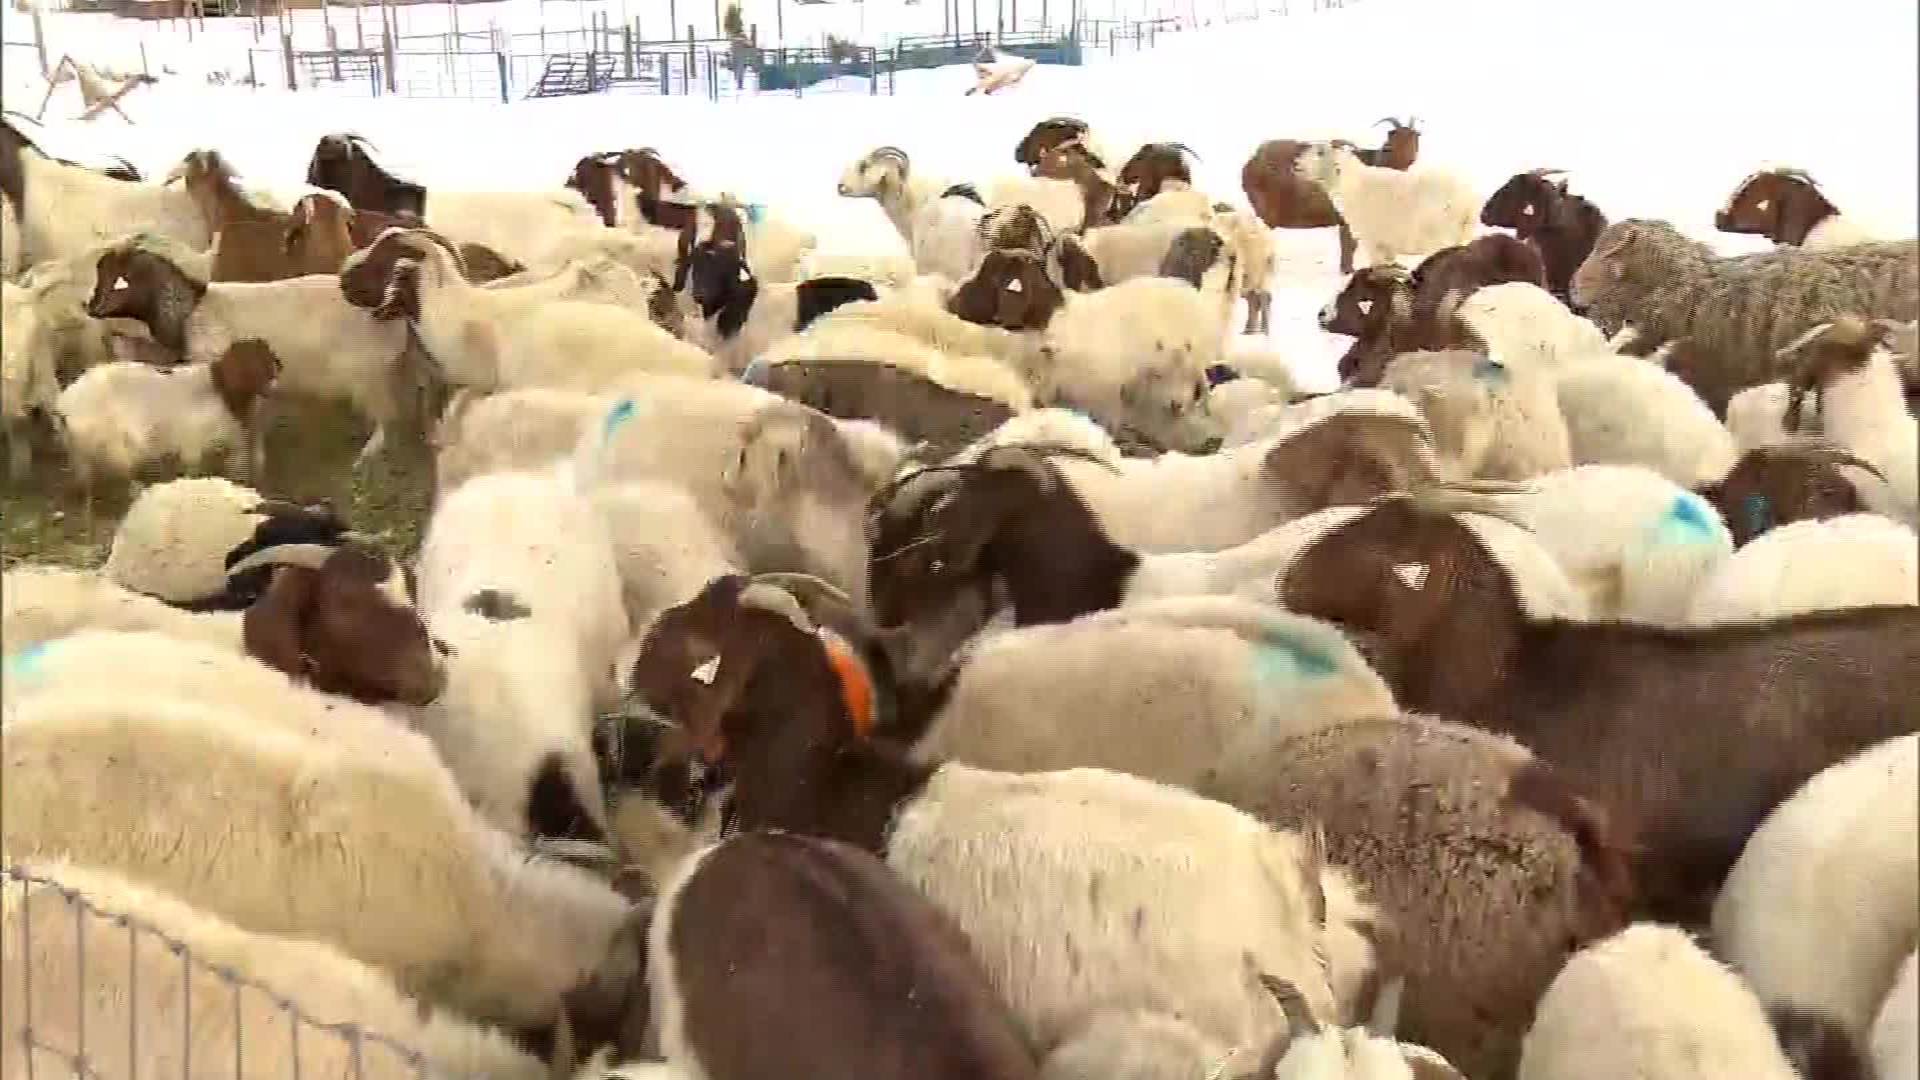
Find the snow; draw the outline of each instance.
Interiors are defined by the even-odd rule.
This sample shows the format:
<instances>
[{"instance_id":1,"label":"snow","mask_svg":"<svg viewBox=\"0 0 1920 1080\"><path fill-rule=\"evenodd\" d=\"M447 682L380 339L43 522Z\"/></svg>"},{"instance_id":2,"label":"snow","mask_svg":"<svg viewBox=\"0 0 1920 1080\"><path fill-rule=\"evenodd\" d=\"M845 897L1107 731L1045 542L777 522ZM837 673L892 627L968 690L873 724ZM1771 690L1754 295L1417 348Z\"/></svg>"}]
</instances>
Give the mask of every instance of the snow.
<instances>
[{"instance_id":1,"label":"snow","mask_svg":"<svg viewBox=\"0 0 1920 1080\"><path fill-rule=\"evenodd\" d=\"M1710 219L1742 177L1767 161L1806 167L1844 211L1907 236L1915 234L1920 115L1913 89L1920 14L1914 4L1854 3L1820 8L1825 25L1809 25L1809 6L1769 0L1609 0L1605 5L1544 7L1533 0L1368 0L1327 12L1293 0L1294 15L1162 35L1155 49L1094 59L1086 68L1040 66L1015 88L990 97L961 95L975 81L968 66L898 73L895 96L771 94L714 102L702 98L606 96L502 104L191 86L186 76L139 89L127 101L136 127L113 116L79 125L76 91L63 86L36 137L49 152L79 159L121 154L157 177L195 147L218 147L255 186L297 186L316 138L332 130L370 137L389 166L430 186L503 189L558 185L584 152L654 145L700 190L729 190L818 232L824 251L902 251L876 203L838 198L834 186L844 166L874 146L891 143L909 150L915 168L979 182L1013 170L1012 146L1036 119L1062 113L1083 116L1114 147L1174 138L1194 148L1198 186L1242 206L1239 168L1264 138L1343 136L1373 142L1377 118L1415 114L1423 131L1421 167L1455 170L1487 194L1516 170L1556 166L1612 217L1661 217L1726 252L1752 251L1764 241L1715 233ZM1279 231L1272 336L1257 343L1285 356L1309 387L1330 385L1332 361L1347 343L1318 331L1314 314L1339 287L1334 235L1329 231ZM50 38L89 58L93 42L127 41L136 30L91 16L47 15ZM20 51L8 49L7 108L34 113L45 85L19 87ZM938 24L939 6L868 0L869 41L889 7ZM179 32L143 27L151 52L186 58ZM462 6L463 27L483 28L495 10L534 4ZM7 41L31 40L19 11L4 13ZM248 42L248 20L233 19L219 33ZM797 21L820 9L788 3L789 37ZM1127 14L1149 13L1143 0L1125 0ZM1199 12L1226 10L1219 0L1201 0Z\"/></svg>"}]
</instances>

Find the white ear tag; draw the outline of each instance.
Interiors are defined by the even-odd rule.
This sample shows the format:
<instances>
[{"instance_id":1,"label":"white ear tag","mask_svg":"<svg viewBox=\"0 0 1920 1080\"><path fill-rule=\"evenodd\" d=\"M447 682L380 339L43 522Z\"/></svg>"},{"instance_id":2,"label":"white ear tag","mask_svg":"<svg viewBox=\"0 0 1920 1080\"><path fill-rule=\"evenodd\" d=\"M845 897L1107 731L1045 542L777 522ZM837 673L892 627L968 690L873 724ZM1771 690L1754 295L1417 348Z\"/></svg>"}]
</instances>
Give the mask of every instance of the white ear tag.
<instances>
[{"instance_id":1,"label":"white ear tag","mask_svg":"<svg viewBox=\"0 0 1920 1080\"><path fill-rule=\"evenodd\" d=\"M1761 200L1756 205L1756 210L1763 212L1767 211L1771 200Z\"/></svg>"},{"instance_id":2,"label":"white ear tag","mask_svg":"<svg viewBox=\"0 0 1920 1080\"><path fill-rule=\"evenodd\" d=\"M120 291L130 288L130 284L124 276L117 276L111 286L112 291Z\"/></svg>"},{"instance_id":3,"label":"white ear tag","mask_svg":"<svg viewBox=\"0 0 1920 1080\"><path fill-rule=\"evenodd\" d=\"M1422 589L1429 573L1429 565L1422 563L1395 564L1392 568L1395 574L1410 588L1416 590Z\"/></svg>"},{"instance_id":4,"label":"white ear tag","mask_svg":"<svg viewBox=\"0 0 1920 1080\"><path fill-rule=\"evenodd\" d=\"M1370 314L1373 305L1373 301L1364 299L1357 302L1357 305L1362 314Z\"/></svg>"},{"instance_id":5,"label":"white ear tag","mask_svg":"<svg viewBox=\"0 0 1920 1080\"><path fill-rule=\"evenodd\" d=\"M1007 287L1009 292L1020 293L1024 291L1022 282L1016 279L1010 282Z\"/></svg>"},{"instance_id":6,"label":"white ear tag","mask_svg":"<svg viewBox=\"0 0 1920 1080\"><path fill-rule=\"evenodd\" d=\"M690 677L704 685L712 685L717 675L720 659L719 655L715 654L690 672Z\"/></svg>"},{"instance_id":7,"label":"white ear tag","mask_svg":"<svg viewBox=\"0 0 1920 1080\"><path fill-rule=\"evenodd\" d=\"M751 280L751 274L749 269L743 266L739 272L739 280L743 282Z\"/></svg>"}]
</instances>

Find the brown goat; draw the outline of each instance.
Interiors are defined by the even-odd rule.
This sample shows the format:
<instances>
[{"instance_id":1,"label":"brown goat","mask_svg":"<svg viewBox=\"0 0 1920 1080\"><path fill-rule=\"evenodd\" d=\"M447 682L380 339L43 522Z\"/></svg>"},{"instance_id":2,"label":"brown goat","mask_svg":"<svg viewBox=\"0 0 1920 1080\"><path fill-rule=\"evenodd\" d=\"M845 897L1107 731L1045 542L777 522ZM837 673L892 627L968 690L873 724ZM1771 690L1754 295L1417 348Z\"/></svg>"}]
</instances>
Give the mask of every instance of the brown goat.
<instances>
[{"instance_id":1,"label":"brown goat","mask_svg":"<svg viewBox=\"0 0 1920 1080\"><path fill-rule=\"evenodd\" d=\"M1405 707L1508 734L1563 770L1639 843L1637 917L1703 925L1713 896L1751 832L1777 803L1820 770L1877 741L1914 731L1920 720L1910 705L1920 691L1920 608L1870 607L1714 627L1674 629L1627 623L1580 623L1532 618L1524 611L1509 573L1453 511L1487 504L1463 496L1393 497L1309 544L1280 582L1278 598L1291 611L1337 622L1358 639Z\"/></svg>"},{"instance_id":2,"label":"brown goat","mask_svg":"<svg viewBox=\"0 0 1920 1080\"><path fill-rule=\"evenodd\" d=\"M402 262L418 257L413 245L424 239L438 244L454 255L455 262L464 276L466 270L463 259L457 247L440 235L428 229L407 229L384 234L372 244L355 254L338 272L342 294L349 304L374 312L380 318L400 317L404 304L389 304L397 276L396 271Z\"/></svg>"},{"instance_id":3,"label":"brown goat","mask_svg":"<svg viewBox=\"0 0 1920 1080\"><path fill-rule=\"evenodd\" d=\"M1399 1037L1434 1049L1466 1075L1489 1080L1512 1077L1536 1001L1571 952L1624 926L1631 893L1629 856L1599 810L1572 789L1564 775L1512 740L1466 726L1413 716L1350 721L1290 739L1230 765L1200 793L1239 807L1280 828L1295 829L1316 821L1324 830L1330 859L1355 874L1380 912L1377 965L1405 975Z\"/></svg>"},{"instance_id":4,"label":"brown goat","mask_svg":"<svg viewBox=\"0 0 1920 1080\"><path fill-rule=\"evenodd\" d=\"M1423 331L1428 348L1440 348L1453 343L1446 335L1445 322L1461 301L1481 287L1510 282L1523 282L1544 288L1546 283L1543 261L1535 249L1525 242L1497 232L1477 238L1468 244L1435 251L1414 268L1411 275L1415 290L1413 312L1414 323Z\"/></svg>"},{"instance_id":5,"label":"brown goat","mask_svg":"<svg viewBox=\"0 0 1920 1080\"><path fill-rule=\"evenodd\" d=\"M269 345L258 339L245 339L232 343L221 356L213 362L210 372L214 388L243 431L245 443L243 451L248 477L257 480L264 475L264 449L261 410L265 397L279 376L280 361Z\"/></svg>"},{"instance_id":6,"label":"brown goat","mask_svg":"<svg viewBox=\"0 0 1920 1080\"><path fill-rule=\"evenodd\" d=\"M943 385L917 372L891 364L849 359L814 358L772 364L761 383L765 388L839 419L876 421L912 443L924 443L926 452L936 457L951 453L991 432L1013 414L1011 408L1000 402Z\"/></svg>"},{"instance_id":7,"label":"brown goat","mask_svg":"<svg viewBox=\"0 0 1920 1080\"><path fill-rule=\"evenodd\" d=\"M1840 448L1816 439L1800 438L1747 450L1722 479L1699 489L1699 494L1713 504L1727 524L1736 546L1743 546L1773 528L1801 520L1816 520L1867 511L1857 489L1840 468L1847 465L1878 475L1877 467Z\"/></svg>"},{"instance_id":8,"label":"brown goat","mask_svg":"<svg viewBox=\"0 0 1920 1080\"><path fill-rule=\"evenodd\" d=\"M284 250L297 274L336 274L346 259L356 248L350 224L356 213L328 195L310 194L301 198L293 208L283 240Z\"/></svg>"},{"instance_id":9,"label":"brown goat","mask_svg":"<svg viewBox=\"0 0 1920 1080\"><path fill-rule=\"evenodd\" d=\"M376 211L390 214L409 213L417 217L424 215L427 192L422 185L395 177L372 158L372 143L362 137L351 134L331 134L320 137L311 158L306 182L313 186L335 191L345 196L353 209Z\"/></svg>"},{"instance_id":10,"label":"brown goat","mask_svg":"<svg viewBox=\"0 0 1920 1080\"><path fill-rule=\"evenodd\" d=\"M1374 123L1376 127L1382 124L1389 125L1389 132L1379 148L1355 148L1355 153L1365 164L1405 171L1417 161L1420 144L1420 133L1417 127L1417 118L1411 117L1405 121L1388 117Z\"/></svg>"},{"instance_id":11,"label":"brown goat","mask_svg":"<svg viewBox=\"0 0 1920 1080\"><path fill-rule=\"evenodd\" d=\"M1547 289L1563 302L1571 304L1570 283L1574 273L1591 252L1596 240L1609 224L1604 214L1589 199L1568 192L1565 179L1551 180L1560 170L1541 168L1513 175L1484 204L1479 221L1485 226L1510 229L1537 251L1544 266Z\"/></svg>"},{"instance_id":12,"label":"brown goat","mask_svg":"<svg viewBox=\"0 0 1920 1080\"><path fill-rule=\"evenodd\" d=\"M1118 182L1136 205L1158 195L1170 181L1190 187L1192 183L1191 172L1186 162L1186 156L1195 154L1181 142L1145 143L1124 164L1118 176Z\"/></svg>"},{"instance_id":13,"label":"brown goat","mask_svg":"<svg viewBox=\"0 0 1920 1080\"><path fill-rule=\"evenodd\" d=\"M770 1076L861 1077L870 1080L1029 1080L1039 1074L1025 1037L955 922L872 854L833 840L759 831L733 837L711 850L663 897L657 919L665 919L663 970L671 973L673 998L680 1004L676 1030L663 1037L683 1047L701 1075L716 1080L755 1080Z\"/></svg>"},{"instance_id":14,"label":"brown goat","mask_svg":"<svg viewBox=\"0 0 1920 1080\"><path fill-rule=\"evenodd\" d=\"M1342 274L1352 273L1356 244L1350 230L1322 188L1299 177L1294 170L1297 157L1310 143L1296 140L1271 140L1260 145L1242 168L1242 187L1256 215L1270 228L1303 229L1335 227L1339 229L1339 269ZM1405 171L1417 160L1418 131L1389 118L1380 122L1395 124L1385 146L1370 151L1343 140L1332 140L1334 144L1351 147L1368 163Z\"/></svg>"},{"instance_id":15,"label":"brown goat","mask_svg":"<svg viewBox=\"0 0 1920 1080\"><path fill-rule=\"evenodd\" d=\"M1320 311L1319 324L1324 331L1355 337L1355 341L1338 361L1337 369L1344 386L1376 387L1396 355L1426 347L1426 334L1415 318L1416 289L1411 275L1403 268L1390 263L1356 271L1333 301Z\"/></svg>"},{"instance_id":16,"label":"brown goat","mask_svg":"<svg viewBox=\"0 0 1920 1080\"><path fill-rule=\"evenodd\" d=\"M1014 157L1016 162L1027 167L1032 175L1038 175L1037 169L1044 154L1060 144L1085 137L1090 129L1085 121L1068 117L1054 117L1037 122L1015 147Z\"/></svg>"},{"instance_id":17,"label":"brown goat","mask_svg":"<svg viewBox=\"0 0 1920 1080\"><path fill-rule=\"evenodd\" d=\"M230 578L258 567L271 567L271 577L263 593L243 616L243 639L249 656L319 690L370 704L393 702L422 706L436 700L447 682L440 647L431 639L416 610L395 596L394 567L391 559L356 542L338 545L290 544L263 549L231 565Z\"/></svg>"},{"instance_id":18,"label":"brown goat","mask_svg":"<svg viewBox=\"0 0 1920 1080\"><path fill-rule=\"evenodd\" d=\"M1761 235L1778 245L1801 246L1816 226L1839 213L1838 208L1822 193L1809 175L1798 169L1778 168L1754 173L1737 187L1714 219L1716 229L1730 234Z\"/></svg>"},{"instance_id":19,"label":"brown goat","mask_svg":"<svg viewBox=\"0 0 1920 1080\"><path fill-rule=\"evenodd\" d=\"M1073 140L1056 146L1042 155L1034 170L1036 176L1050 179L1071 181L1081 189L1084 205L1082 231L1118 222L1132 206L1132 197L1123 185L1117 185L1107 180L1101 173L1101 164L1083 142Z\"/></svg>"},{"instance_id":20,"label":"brown goat","mask_svg":"<svg viewBox=\"0 0 1920 1080\"><path fill-rule=\"evenodd\" d=\"M1064 292L1051 276L1042 255L1023 249L1000 249L988 251L973 276L959 286L947 303L949 312L969 322L1016 331L1035 331L1045 329L1064 302Z\"/></svg>"},{"instance_id":21,"label":"brown goat","mask_svg":"<svg viewBox=\"0 0 1920 1080\"><path fill-rule=\"evenodd\" d=\"M284 237L290 222L288 215L252 204L236 185L232 168L216 150L197 150L188 154L168 179L180 179L198 207L214 239L210 280L260 282L278 280L298 275L285 251Z\"/></svg>"},{"instance_id":22,"label":"brown goat","mask_svg":"<svg viewBox=\"0 0 1920 1080\"><path fill-rule=\"evenodd\" d=\"M594 153L579 159L564 186L580 193L596 211L603 225L616 228L620 222L617 181L621 174L623 152Z\"/></svg>"}]
</instances>

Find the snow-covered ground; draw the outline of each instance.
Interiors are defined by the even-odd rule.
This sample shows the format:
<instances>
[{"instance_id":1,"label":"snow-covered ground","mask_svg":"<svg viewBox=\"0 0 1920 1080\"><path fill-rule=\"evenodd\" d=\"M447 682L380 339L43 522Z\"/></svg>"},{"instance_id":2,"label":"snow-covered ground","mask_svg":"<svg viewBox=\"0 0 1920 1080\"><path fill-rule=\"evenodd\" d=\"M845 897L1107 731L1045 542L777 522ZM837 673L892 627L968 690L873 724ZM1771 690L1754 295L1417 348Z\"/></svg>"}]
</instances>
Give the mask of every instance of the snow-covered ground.
<instances>
[{"instance_id":1,"label":"snow-covered ground","mask_svg":"<svg viewBox=\"0 0 1920 1080\"><path fill-rule=\"evenodd\" d=\"M494 104L191 87L184 78L139 90L128 103L135 127L110 115L87 126L61 120L80 111L72 87L61 89L37 138L62 157L120 154L157 176L195 147L218 147L258 186L297 184L316 138L330 131L354 130L374 140L390 166L433 187L516 188L558 184L586 151L654 145L700 189L735 191L817 231L826 250L899 250L899 242L874 202L838 198L834 184L845 164L884 142L907 148L915 168L978 181L1013 169L1012 145L1037 118L1064 112L1085 117L1115 146L1177 138L1198 152L1197 184L1241 204L1240 166L1264 138L1343 136L1374 142L1369 125L1386 114L1418 116L1423 133L1422 167L1457 170L1485 193L1523 168L1556 166L1612 217L1661 217L1731 253L1757 244L1712 231L1712 215L1746 173L1770 161L1809 169L1844 210L1913 236L1920 118L1916 105L1916 5L1860 2L1822 6L1823 25L1809 25L1809 5L1772 0L1614 0L1594 6L1521 0L1366 0L1329 12L1295 0L1292 15L1161 36L1157 48L1074 68L1040 67L1011 92L963 98L973 76L966 67L900 73L895 97L767 95L713 103L700 98L594 97ZM1339 288L1332 231L1280 232L1271 346L1294 362L1308 384L1323 384L1344 341L1318 332L1313 314ZM45 85L20 91L9 78L6 107L34 112ZM7 11L8 40L21 40L18 12ZM903 7L920 19L939 17L937 5ZM73 16L48 16L52 36Z\"/></svg>"}]
</instances>

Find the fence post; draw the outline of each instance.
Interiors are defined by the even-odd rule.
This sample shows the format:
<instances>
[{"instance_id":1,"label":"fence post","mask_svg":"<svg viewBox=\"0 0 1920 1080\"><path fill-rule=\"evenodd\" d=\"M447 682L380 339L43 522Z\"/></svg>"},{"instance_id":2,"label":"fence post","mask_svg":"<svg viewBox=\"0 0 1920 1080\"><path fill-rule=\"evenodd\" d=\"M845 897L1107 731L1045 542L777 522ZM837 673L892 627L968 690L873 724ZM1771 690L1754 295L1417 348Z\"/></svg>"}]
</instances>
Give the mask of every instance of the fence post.
<instances>
[{"instance_id":1,"label":"fence post","mask_svg":"<svg viewBox=\"0 0 1920 1080\"><path fill-rule=\"evenodd\" d=\"M384 63L386 71L386 88L389 93L397 93L397 67L396 58L395 35L391 30L383 30L382 50Z\"/></svg>"},{"instance_id":2,"label":"fence post","mask_svg":"<svg viewBox=\"0 0 1920 1080\"><path fill-rule=\"evenodd\" d=\"M288 91L297 91L296 60L291 33L283 31L281 39L283 57Z\"/></svg>"},{"instance_id":3,"label":"fence post","mask_svg":"<svg viewBox=\"0 0 1920 1080\"><path fill-rule=\"evenodd\" d=\"M251 87L258 88L259 84L257 75L255 59L255 50L250 48L247 52L248 68L248 80Z\"/></svg>"},{"instance_id":4,"label":"fence post","mask_svg":"<svg viewBox=\"0 0 1920 1080\"><path fill-rule=\"evenodd\" d=\"M331 57L331 68L334 81L338 82L342 81L342 76L339 50L335 28L329 22L324 28L327 47Z\"/></svg>"},{"instance_id":5,"label":"fence post","mask_svg":"<svg viewBox=\"0 0 1920 1080\"><path fill-rule=\"evenodd\" d=\"M508 64L506 53L496 51L495 57L499 83L501 104L509 103L509 87ZM589 72L590 85L592 71L590 57Z\"/></svg>"},{"instance_id":6,"label":"fence post","mask_svg":"<svg viewBox=\"0 0 1920 1080\"><path fill-rule=\"evenodd\" d=\"M379 97L381 92L380 81L380 75L377 62L362 52L362 58L367 64L371 95L374 99Z\"/></svg>"},{"instance_id":7,"label":"fence post","mask_svg":"<svg viewBox=\"0 0 1920 1080\"><path fill-rule=\"evenodd\" d=\"M143 40L139 45L142 70L143 74L151 74L146 47ZM251 51L250 53L250 63L251 61Z\"/></svg>"},{"instance_id":8,"label":"fence post","mask_svg":"<svg viewBox=\"0 0 1920 1080\"><path fill-rule=\"evenodd\" d=\"M622 34L623 78L630 79L634 77L634 46L631 25L623 25Z\"/></svg>"},{"instance_id":9,"label":"fence post","mask_svg":"<svg viewBox=\"0 0 1920 1080\"><path fill-rule=\"evenodd\" d=\"M686 74L683 78L683 88L686 78L690 78L695 66L694 58L696 37L693 23L687 23L686 28L687 37L686 56Z\"/></svg>"},{"instance_id":10,"label":"fence post","mask_svg":"<svg viewBox=\"0 0 1920 1080\"><path fill-rule=\"evenodd\" d=\"M870 88L870 96L878 96L878 50L870 47L867 52Z\"/></svg>"}]
</instances>

